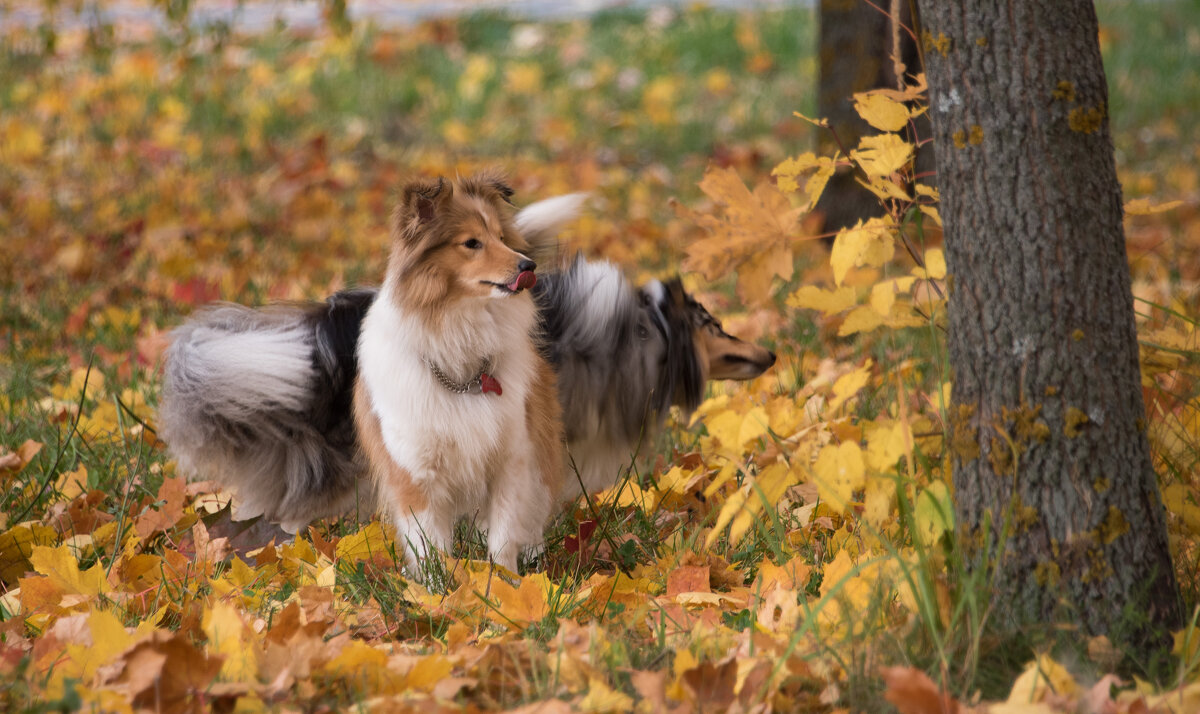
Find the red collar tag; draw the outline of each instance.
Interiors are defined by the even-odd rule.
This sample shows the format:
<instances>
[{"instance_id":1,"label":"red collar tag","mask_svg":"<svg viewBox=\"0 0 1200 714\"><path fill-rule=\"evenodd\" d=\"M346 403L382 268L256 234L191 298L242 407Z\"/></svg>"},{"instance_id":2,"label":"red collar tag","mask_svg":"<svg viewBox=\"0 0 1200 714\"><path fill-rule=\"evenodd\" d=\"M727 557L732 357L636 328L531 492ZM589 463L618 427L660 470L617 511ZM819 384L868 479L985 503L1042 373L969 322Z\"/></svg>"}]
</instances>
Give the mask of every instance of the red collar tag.
<instances>
[{"instance_id":1,"label":"red collar tag","mask_svg":"<svg viewBox=\"0 0 1200 714\"><path fill-rule=\"evenodd\" d=\"M502 388L498 380L486 373L481 373L480 377L481 393L486 394L490 392L495 392L498 396L502 394Z\"/></svg>"}]
</instances>

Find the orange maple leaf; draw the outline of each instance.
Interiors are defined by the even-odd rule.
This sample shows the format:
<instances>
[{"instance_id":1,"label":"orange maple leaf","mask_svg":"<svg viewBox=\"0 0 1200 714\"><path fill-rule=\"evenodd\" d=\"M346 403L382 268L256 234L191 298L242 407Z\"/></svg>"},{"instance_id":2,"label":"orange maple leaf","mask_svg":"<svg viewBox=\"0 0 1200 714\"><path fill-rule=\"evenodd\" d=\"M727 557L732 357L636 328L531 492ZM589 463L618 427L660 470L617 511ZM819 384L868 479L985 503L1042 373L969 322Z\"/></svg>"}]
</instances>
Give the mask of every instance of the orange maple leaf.
<instances>
[{"instance_id":1,"label":"orange maple leaf","mask_svg":"<svg viewBox=\"0 0 1200 714\"><path fill-rule=\"evenodd\" d=\"M146 509L134 522L135 533L144 541L156 532L164 531L170 528L182 518L186 492L186 483L184 479L177 477L164 479L157 496L157 501L162 503L156 507L152 506Z\"/></svg>"}]
</instances>

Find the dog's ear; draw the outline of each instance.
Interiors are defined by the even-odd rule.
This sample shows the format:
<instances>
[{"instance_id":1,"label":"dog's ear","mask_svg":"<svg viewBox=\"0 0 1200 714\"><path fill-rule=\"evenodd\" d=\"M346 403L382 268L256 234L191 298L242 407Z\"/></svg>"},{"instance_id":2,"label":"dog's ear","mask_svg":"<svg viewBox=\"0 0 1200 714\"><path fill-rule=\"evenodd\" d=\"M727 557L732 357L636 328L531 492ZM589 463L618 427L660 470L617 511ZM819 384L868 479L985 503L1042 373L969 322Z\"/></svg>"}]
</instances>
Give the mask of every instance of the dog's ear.
<instances>
[{"instance_id":1,"label":"dog's ear","mask_svg":"<svg viewBox=\"0 0 1200 714\"><path fill-rule=\"evenodd\" d=\"M411 182L405 186L397 212L398 223L401 228L414 219L421 224L427 223L436 217L453 196L453 184L438 176L437 180L421 179Z\"/></svg>"},{"instance_id":2,"label":"dog's ear","mask_svg":"<svg viewBox=\"0 0 1200 714\"><path fill-rule=\"evenodd\" d=\"M681 279L677 276L663 283L665 298L658 306L665 328L665 335L667 344L664 368L660 377L660 390L670 402L663 405L664 409L672 403L678 405L686 412L694 411L703 399L706 378L705 366L701 364L696 348L691 306L692 301L683 288Z\"/></svg>"},{"instance_id":3,"label":"dog's ear","mask_svg":"<svg viewBox=\"0 0 1200 714\"><path fill-rule=\"evenodd\" d=\"M683 288L681 279L678 275L673 277L664 283L668 297L673 305L682 308L687 305L688 297Z\"/></svg>"},{"instance_id":4,"label":"dog's ear","mask_svg":"<svg viewBox=\"0 0 1200 714\"><path fill-rule=\"evenodd\" d=\"M503 180L498 178L492 178L490 184L499 195L504 202L511 206L514 205L511 199L514 194L514 189Z\"/></svg>"}]
</instances>

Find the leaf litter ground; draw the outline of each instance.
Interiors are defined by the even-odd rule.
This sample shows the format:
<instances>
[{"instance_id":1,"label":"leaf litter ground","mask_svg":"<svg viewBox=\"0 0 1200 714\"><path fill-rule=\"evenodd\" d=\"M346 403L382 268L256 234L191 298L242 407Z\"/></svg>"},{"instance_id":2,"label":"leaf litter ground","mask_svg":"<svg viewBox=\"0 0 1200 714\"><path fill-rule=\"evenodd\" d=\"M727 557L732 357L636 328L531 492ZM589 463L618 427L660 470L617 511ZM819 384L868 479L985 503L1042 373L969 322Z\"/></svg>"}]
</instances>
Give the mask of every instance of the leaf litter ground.
<instances>
[{"instance_id":1,"label":"leaf litter ground","mask_svg":"<svg viewBox=\"0 0 1200 714\"><path fill-rule=\"evenodd\" d=\"M936 190L897 180L913 148L900 133L911 110L893 92L860 96L857 107L884 134L835 158L804 153L818 130L792 113L811 114L812 18L802 9L735 15L697 8L542 25L484 16L428 23L401 34L357 28L348 36L206 33L129 42L99 33L63 33L50 57L44 35L14 33L0 67L0 185L4 275L0 474L0 671L15 684L0 694L2 709L170 710L521 709L544 711L838 710L895 707L902 712L993 711L1194 711L1200 631L1179 633L1174 671L1160 687L1115 671L1122 654L1100 637L1067 652L1036 634L1012 657L985 636L986 586L962 571L955 554L944 423L949 388L941 342L945 266L938 246ZM768 343L782 356L778 367L749 385L715 385L697 413L681 419L656 444L656 458L611 490L565 510L548 532L547 555L521 578L483 563L479 534L464 524L455 550L422 586L403 579L389 530L378 523L320 522L293 541L263 525L241 530L229 521L228 495L178 478L153 432L163 334L194 306L212 300L310 299L381 276L391 191L406 172L449 173L498 163L508 169L525 201L583 189L596 193L596 208L569 229L573 247L618 261L639 279L687 269L686 283L736 334ZM1138 34L1157 37L1187 7L1169 3L1137 33L1115 22L1102 32L1116 96L1133 100L1142 123L1118 128L1131 263L1139 302L1149 429L1167 506L1175 560L1189 608L1198 602L1196 533L1200 531L1196 332L1200 190L1185 108L1198 95L1196 70L1174 62L1171 48L1130 49ZM890 213L840 234L826 253L809 212L837 161L857 163ZM1155 61L1177 71L1171 89L1151 98L1129 77ZM1134 22L1119 5L1102 11Z\"/></svg>"}]
</instances>

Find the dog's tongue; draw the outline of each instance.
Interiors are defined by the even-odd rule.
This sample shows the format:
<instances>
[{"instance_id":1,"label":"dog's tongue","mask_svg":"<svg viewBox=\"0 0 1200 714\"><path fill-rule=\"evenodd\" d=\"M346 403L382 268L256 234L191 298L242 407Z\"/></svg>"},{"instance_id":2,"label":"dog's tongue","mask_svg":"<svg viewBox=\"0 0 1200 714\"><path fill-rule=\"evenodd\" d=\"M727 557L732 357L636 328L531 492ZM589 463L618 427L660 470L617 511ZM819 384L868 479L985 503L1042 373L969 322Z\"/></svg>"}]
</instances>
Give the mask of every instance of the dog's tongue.
<instances>
[{"instance_id":1,"label":"dog's tongue","mask_svg":"<svg viewBox=\"0 0 1200 714\"><path fill-rule=\"evenodd\" d=\"M536 280L536 276L533 271L526 270L521 272L512 283L506 287L515 292L525 289L529 289L535 286Z\"/></svg>"}]
</instances>

